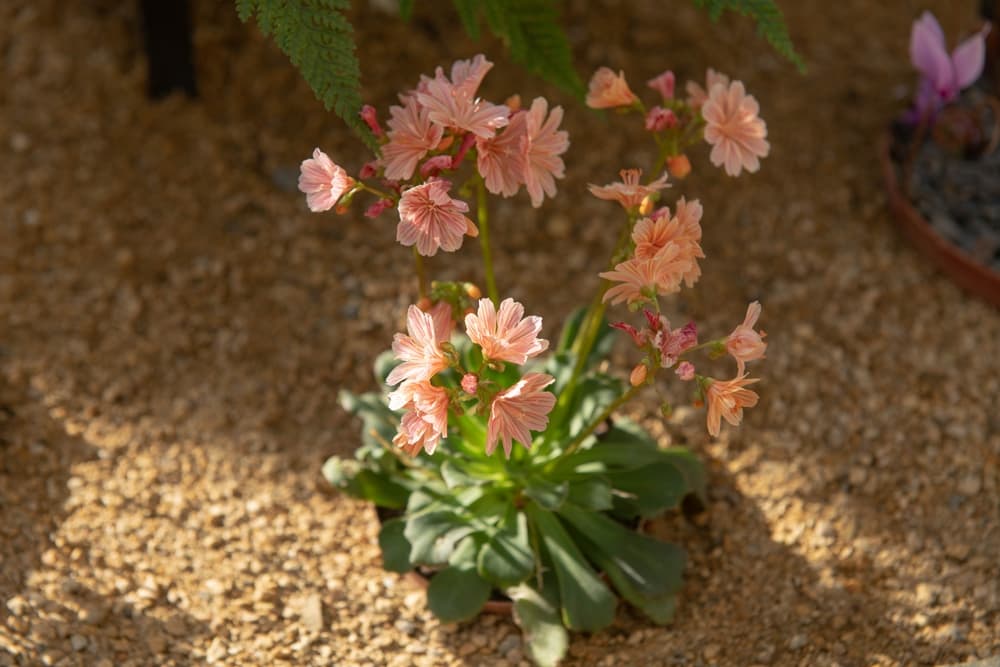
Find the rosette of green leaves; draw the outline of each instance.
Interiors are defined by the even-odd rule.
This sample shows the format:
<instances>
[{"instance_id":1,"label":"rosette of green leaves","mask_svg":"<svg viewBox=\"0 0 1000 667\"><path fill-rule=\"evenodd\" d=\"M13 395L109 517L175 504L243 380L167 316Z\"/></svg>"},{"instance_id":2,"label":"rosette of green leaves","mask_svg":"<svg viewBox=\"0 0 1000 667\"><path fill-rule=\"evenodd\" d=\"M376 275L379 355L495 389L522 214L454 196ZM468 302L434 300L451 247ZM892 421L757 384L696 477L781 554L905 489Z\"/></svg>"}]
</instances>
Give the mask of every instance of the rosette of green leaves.
<instances>
[{"instance_id":1,"label":"rosette of green leaves","mask_svg":"<svg viewBox=\"0 0 1000 667\"><path fill-rule=\"evenodd\" d=\"M667 624L673 616L684 564L682 549L635 531L639 521L678 507L686 495L704 496L704 472L699 460L682 448L662 449L639 425L618 418L567 456L561 450L623 391L620 381L593 369L610 346L610 336L594 345L595 353L561 423L551 423L545 438L539 437L531 451L517 447L509 460L500 453L485 455L486 415L449 415L450 431L433 456L405 457L391 447L400 416L387 408L385 379L395 362L388 352L378 357L375 370L383 392L358 395L342 392L342 404L363 420L362 443L354 459L330 458L323 473L335 487L396 513L383 522L379 537L385 569L402 573L416 568L429 575L428 608L445 623L474 618L493 594L502 593L513 600L515 620L523 627L526 649L538 665L554 665L564 656L568 643L567 630L596 631L612 623L619 597L640 610L655 623ZM558 378L554 388L561 390L575 363L571 350L580 317L574 317L542 369ZM470 367L478 367L478 348L458 336L453 342ZM516 381L523 369L509 365L489 377L505 387ZM436 376L435 382L457 388L460 377L450 370Z\"/></svg>"}]
</instances>

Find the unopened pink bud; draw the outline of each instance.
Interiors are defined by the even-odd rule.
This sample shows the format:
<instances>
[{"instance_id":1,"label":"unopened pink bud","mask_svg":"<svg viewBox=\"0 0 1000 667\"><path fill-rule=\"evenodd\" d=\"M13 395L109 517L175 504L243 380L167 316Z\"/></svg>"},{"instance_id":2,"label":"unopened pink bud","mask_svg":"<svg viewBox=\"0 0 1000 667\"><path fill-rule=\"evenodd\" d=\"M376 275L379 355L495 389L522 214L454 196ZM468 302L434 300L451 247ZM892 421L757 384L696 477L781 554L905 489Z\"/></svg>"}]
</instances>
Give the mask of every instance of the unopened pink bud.
<instances>
[{"instance_id":1,"label":"unopened pink bud","mask_svg":"<svg viewBox=\"0 0 1000 667\"><path fill-rule=\"evenodd\" d=\"M694 379L695 375L695 368L692 363L685 361L679 364L675 372L680 379L684 381L690 381Z\"/></svg>"},{"instance_id":2,"label":"unopened pink bud","mask_svg":"<svg viewBox=\"0 0 1000 667\"><path fill-rule=\"evenodd\" d=\"M461 388L468 394L474 396L478 388L478 381L479 379L477 375L470 373L466 373L461 380Z\"/></svg>"},{"instance_id":3,"label":"unopened pink bud","mask_svg":"<svg viewBox=\"0 0 1000 667\"><path fill-rule=\"evenodd\" d=\"M637 387L645 382L647 375L647 367L643 364L638 364L633 369L630 375L630 383L632 387Z\"/></svg>"},{"instance_id":4,"label":"unopened pink bud","mask_svg":"<svg viewBox=\"0 0 1000 667\"><path fill-rule=\"evenodd\" d=\"M429 158L421 167L420 174L425 178L438 175L442 169L450 169L452 165L452 156L448 155L440 155Z\"/></svg>"},{"instance_id":5,"label":"unopened pink bud","mask_svg":"<svg viewBox=\"0 0 1000 667\"><path fill-rule=\"evenodd\" d=\"M667 169L671 176L679 180L683 179L690 174L692 167L690 161L686 155L679 155L667 159Z\"/></svg>"},{"instance_id":6,"label":"unopened pink bud","mask_svg":"<svg viewBox=\"0 0 1000 667\"><path fill-rule=\"evenodd\" d=\"M521 109L522 104L520 95L514 94L509 97L505 100L504 105L508 107L512 115Z\"/></svg>"},{"instance_id":7,"label":"unopened pink bud","mask_svg":"<svg viewBox=\"0 0 1000 667\"><path fill-rule=\"evenodd\" d=\"M377 217L386 210L393 207L393 202L388 199L380 199L368 207L364 213L365 217L372 218Z\"/></svg>"},{"instance_id":8,"label":"unopened pink bud","mask_svg":"<svg viewBox=\"0 0 1000 667\"><path fill-rule=\"evenodd\" d=\"M646 129L653 132L657 132L677 126L678 121L676 116L672 110L666 109L660 106L655 106L646 114L645 125Z\"/></svg>"},{"instance_id":9,"label":"unopened pink bud","mask_svg":"<svg viewBox=\"0 0 1000 667\"><path fill-rule=\"evenodd\" d=\"M370 161L363 165L359 172L359 178L366 179L374 177L377 173L377 163L374 161Z\"/></svg>"},{"instance_id":10,"label":"unopened pink bud","mask_svg":"<svg viewBox=\"0 0 1000 667\"><path fill-rule=\"evenodd\" d=\"M383 131L377 119L377 113L374 107L370 105L364 105L359 113L359 115L377 137L383 136Z\"/></svg>"},{"instance_id":11,"label":"unopened pink bud","mask_svg":"<svg viewBox=\"0 0 1000 667\"><path fill-rule=\"evenodd\" d=\"M647 85L654 90L660 93L664 100L673 99L675 87L675 75L671 70L667 70L658 76L647 81Z\"/></svg>"}]
</instances>

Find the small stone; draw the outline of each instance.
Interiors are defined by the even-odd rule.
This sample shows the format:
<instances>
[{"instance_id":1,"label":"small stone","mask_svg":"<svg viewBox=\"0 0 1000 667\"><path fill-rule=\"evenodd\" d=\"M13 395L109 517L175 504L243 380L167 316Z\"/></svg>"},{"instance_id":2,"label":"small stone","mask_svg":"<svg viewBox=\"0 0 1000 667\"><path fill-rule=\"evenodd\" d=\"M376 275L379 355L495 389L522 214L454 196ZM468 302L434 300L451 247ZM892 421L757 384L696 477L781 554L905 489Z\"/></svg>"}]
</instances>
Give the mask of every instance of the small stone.
<instances>
[{"instance_id":1,"label":"small stone","mask_svg":"<svg viewBox=\"0 0 1000 667\"><path fill-rule=\"evenodd\" d=\"M508 634L499 644L497 650L502 655L507 656L515 650L521 649L521 638L516 634Z\"/></svg>"},{"instance_id":2,"label":"small stone","mask_svg":"<svg viewBox=\"0 0 1000 667\"><path fill-rule=\"evenodd\" d=\"M408 620L404 619L400 619L395 622L394 626L398 630L404 634L409 635L413 635L416 630L416 625L412 622Z\"/></svg>"},{"instance_id":3,"label":"small stone","mask_svg":"<svg viewBox=\"0 0 1000 667\"><path fill-rule=\"evenodd\" d=\"M228 654L228 652L225 644L218 636L212 641L206 654L206 661L210 664L223 660Z\"/></svg>"},{"instance_id":4,"label":"small stone","mask_svg":"<svg viewBox=\"0 0 1000 667\"><path fill-rule=\"evenodd\" d=\"M109 607L100 603L96 603L82 608L78 612L77 616L79 621L91 625L97 626L104 622L110 611Z\"/></svg>"},{"instance_id":5,"label":"small stone","mask_svg":"<svg viewBox=\"0 0 1000 667\"><path fill-rule=\"evenodd\" d=\"M174 614L165 621L164 628L171 636L180 637L186 635L188 632L187 624L181 614Z\"/></svg>"},{"instance_id":6,"label":"small stone","mask_svg":"<svg viewBox=\"0 0 1000 667\"><path fill-rule=\"evenodd\" d=\"M945 552L948 557L957 561L962 562L968 559L971 549L967 544L957 543L952 543L945 548Z\"/></svg>"},{"instance_id":7,"label":"small stone","mask_svg":"<svg viewBox=\"0 0 1000 667\"><path fill-rule=\"evenodd\" d=\"M962 478L957 485L957 490L963 495L971 497L977 495L981 489L981 476L978 474L971 474Z\"/></svg>"},{"instance_id":8,"label":"small stone","mask_svg":"<svg viewBox=\"0 0 1000 667\"><path fill-rule=\"evenodd\" d=\"M70 642L73 650L78 652L83 651L87 647L89 642L86 637L79 635L71 635Z\"/></svg>"},{"instance_id":9,"label":"small stone","mask_svg":"<svg viewBox=\"0 0 1000 667\"><path fill-rule=\"evenodd\" d=\"M300 610L300 618L304 626L309 630L313 632L320 632L323 628L322 602L318 594L311 594L303 600Z\"/></svg>"},{"instance_id":10,"label":"small stone","mask_svg":"<svg viewBox=\"0 0 1000 667\"><path fill-rule=\"evenodd\" d=\"M19 153L27 151L32 146L31 138L26 134L22 132L14 132L10 138L10 146L13 151Z\"/></svg>"},{"instance_id":11,"label":"small stone","mask_svg":"<svg viewBox=\"0 0 1000 667\"><path fill-rule=\"evenodd\" d=\"M7 601L6 606L11 615L16 617L22 615L29 605L26 600L19 596L14 596Z\"/></svg>"},{"instance_id":12,"label":"small stone","mask_svg":"<svg viewBox=\"0 0 1000 667\"><path fill-rule=\"evenodd\" d=\"M916 598L919 605L927 607L932 607L936 605L940 595L939 587L924 583L919 583L916 588Z\"/></svg>"},{"instance_id":13,"label":"small stone","mask_svg":"<svg viewBox=\"0 0 1000 667\"><path fill-rule=\"evenodd\" d=\"M803 634L800 633L793 636L788 643L789 649L793 651L797 651L805 647L808 642L807 637Z\"/></svg>"}]
</instances>

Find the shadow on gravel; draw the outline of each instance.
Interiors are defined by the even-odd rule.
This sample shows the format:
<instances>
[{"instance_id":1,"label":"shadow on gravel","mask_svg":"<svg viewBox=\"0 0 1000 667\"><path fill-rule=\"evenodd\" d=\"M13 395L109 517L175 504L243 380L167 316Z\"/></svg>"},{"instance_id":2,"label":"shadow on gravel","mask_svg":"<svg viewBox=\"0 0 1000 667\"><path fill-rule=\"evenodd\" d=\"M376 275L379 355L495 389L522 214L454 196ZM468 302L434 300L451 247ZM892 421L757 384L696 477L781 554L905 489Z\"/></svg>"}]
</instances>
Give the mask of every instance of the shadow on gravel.
<instances>
[{"instance_id":1,"label":"shadow on gravel","mask_svg":"<svg viewBox=\"0 0 1000 667\"><path fill-rule=\"evenodd\" d=\"M88 542L73 542L73 535L56 535L67 516L66 502L70 494L73 465L96 458L95 449L79 437L70 436L48 413L49 409L31 389L0 384L0 575L0 666L46 664L127 665L134 647L140 643L182 660L186 658L191 639L207 632L207 627L185 614L177 614L166 622L150 617L117 595L103 595L69 578L58 581L36 579L35 571L43 568L71 572L76 562L113 569L110 563L94 563Z\"/></svg>"}]
</instances>

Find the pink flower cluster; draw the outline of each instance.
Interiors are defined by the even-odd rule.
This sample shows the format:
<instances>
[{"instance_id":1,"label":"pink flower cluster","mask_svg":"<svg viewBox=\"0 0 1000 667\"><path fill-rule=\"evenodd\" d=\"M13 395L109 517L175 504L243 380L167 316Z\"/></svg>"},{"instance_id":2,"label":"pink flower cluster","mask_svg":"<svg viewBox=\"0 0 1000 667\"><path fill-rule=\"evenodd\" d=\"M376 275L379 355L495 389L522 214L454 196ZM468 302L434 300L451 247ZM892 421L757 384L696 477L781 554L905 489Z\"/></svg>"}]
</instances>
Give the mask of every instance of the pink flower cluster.
<instances>
[{"instance_id":1,"label":"pink flower cluster","mask_svg":"<svg viewBox=\"0 0 1000 667\"><path fill-rule=\"evenodd\" d=\"M759 105L754 97L747 94L743 84L711 69L707 71L705 88L695 82L688 82L686 86L688 97L683 101L674 98L676 82L674 73L668 70L647 82L648 86L660 94L661 102L647 111L638 97L628 86L623 71L617 74L603 66L592 75L586 100L591 108L604 109L640 110L644 115L644 127L651 132L662 133L682 151L685 146L679 144L689 135L688 128L703 129L704 140L712 146L710 160L716 166L723 167L729 176L737 176L744 170L755 173L759 168L759 160L769 154L766 125L759 115ZM676 160L683 155L673 155L674 163L668 163L672 175L682 179L690 170L690 162Z\"/></svg>"},{"instance_id":2,"label":"pink flower cluster","mask_svg":"<svg viewBox=\"0 0 1000 667\"><path fill-rule=\"evenodd\" d=\"M651 217L640 219L635 225L632 232L634 251L629 259L619 263L611 271L603 272L600 276L615 283L604 295L604 300L616 304L625 301L631 304L679 291L682 283L692 287L701 275L698 260L704 257L700 242L702 234L700 222L703 210L699 200L688 201L682 197L677 203L673 215L667 206L655 211Z\"/></svg>"},{"instance_id":3,"label":"pink flower cluster","mask_svg":"<svg viewBox=\"0 0 1000 667\"><path fill-rule=\"evenodd\" d=\"M415 246L420 255L431 256L442 250L449 252L460 249L465 236L477 236L477 227L467 218L468 204L451 195L451 182L441 174L458 170L467 155L475 154L475 169L489 192L506 197L514 196L523 186L535 208L557 193L556 180L564 177L565 167L562 156L569 147L568 133L558 128L564 115L561 106L552 107L541 97L535 98L527 109L495 104L478 97L479 86L494 64L481 55L454 63L448 76L440 66L432 77L422 76L416 88L400 95L400 104L390 106L386 132L382 128L373 107L365 106L359 114L381 143L381 158L362 167L360 178L381 178L380 186L386 193L356 182L317 148L312 159L303 162L299 187L307 196L308 207L314 212L330 210L349 192L366 189L382 197L367 209L366 216L375 217L394 205L399 211L396 239L404 246Z\"/></svg>"},{"instance_id":4,"label":"pink flower cluster","mask_svg":"<svg viewBox=\"0 0 1000 667\"><path fill-rule=\"evenodd\" d=\"M450 304L441 303L424 313L416 306L410 306L407 318L407 334L396 334L392 347L394 355L401 362L385 380L390 386L399 385L389 396L389 407L395 410L406 410L393 443L413 456L422 449L431 455L442 438L447 437L449 409L472 397L485 405L489 412L485 451L491 455L499 442L509 458L515 441L530 448L532 439L529 432L545 430L555 399L554 394L545 390L555 379L544 373L527 373L511 386L502 388L480 378L481 369L462 369L461 392L432 384L435 375L449 367L460 367L460 361L449 354L443 345L449 341L454 325ZM481 349L484 362L504 362L522 365L548 348L548 341L538 337L542 325L541 318L534 316L525 317L523 305L511 299L503 300L498 310L490 299L480 299L476 312L467 314L464 321L468 338Z\"/></svg>"}]
</instances>

